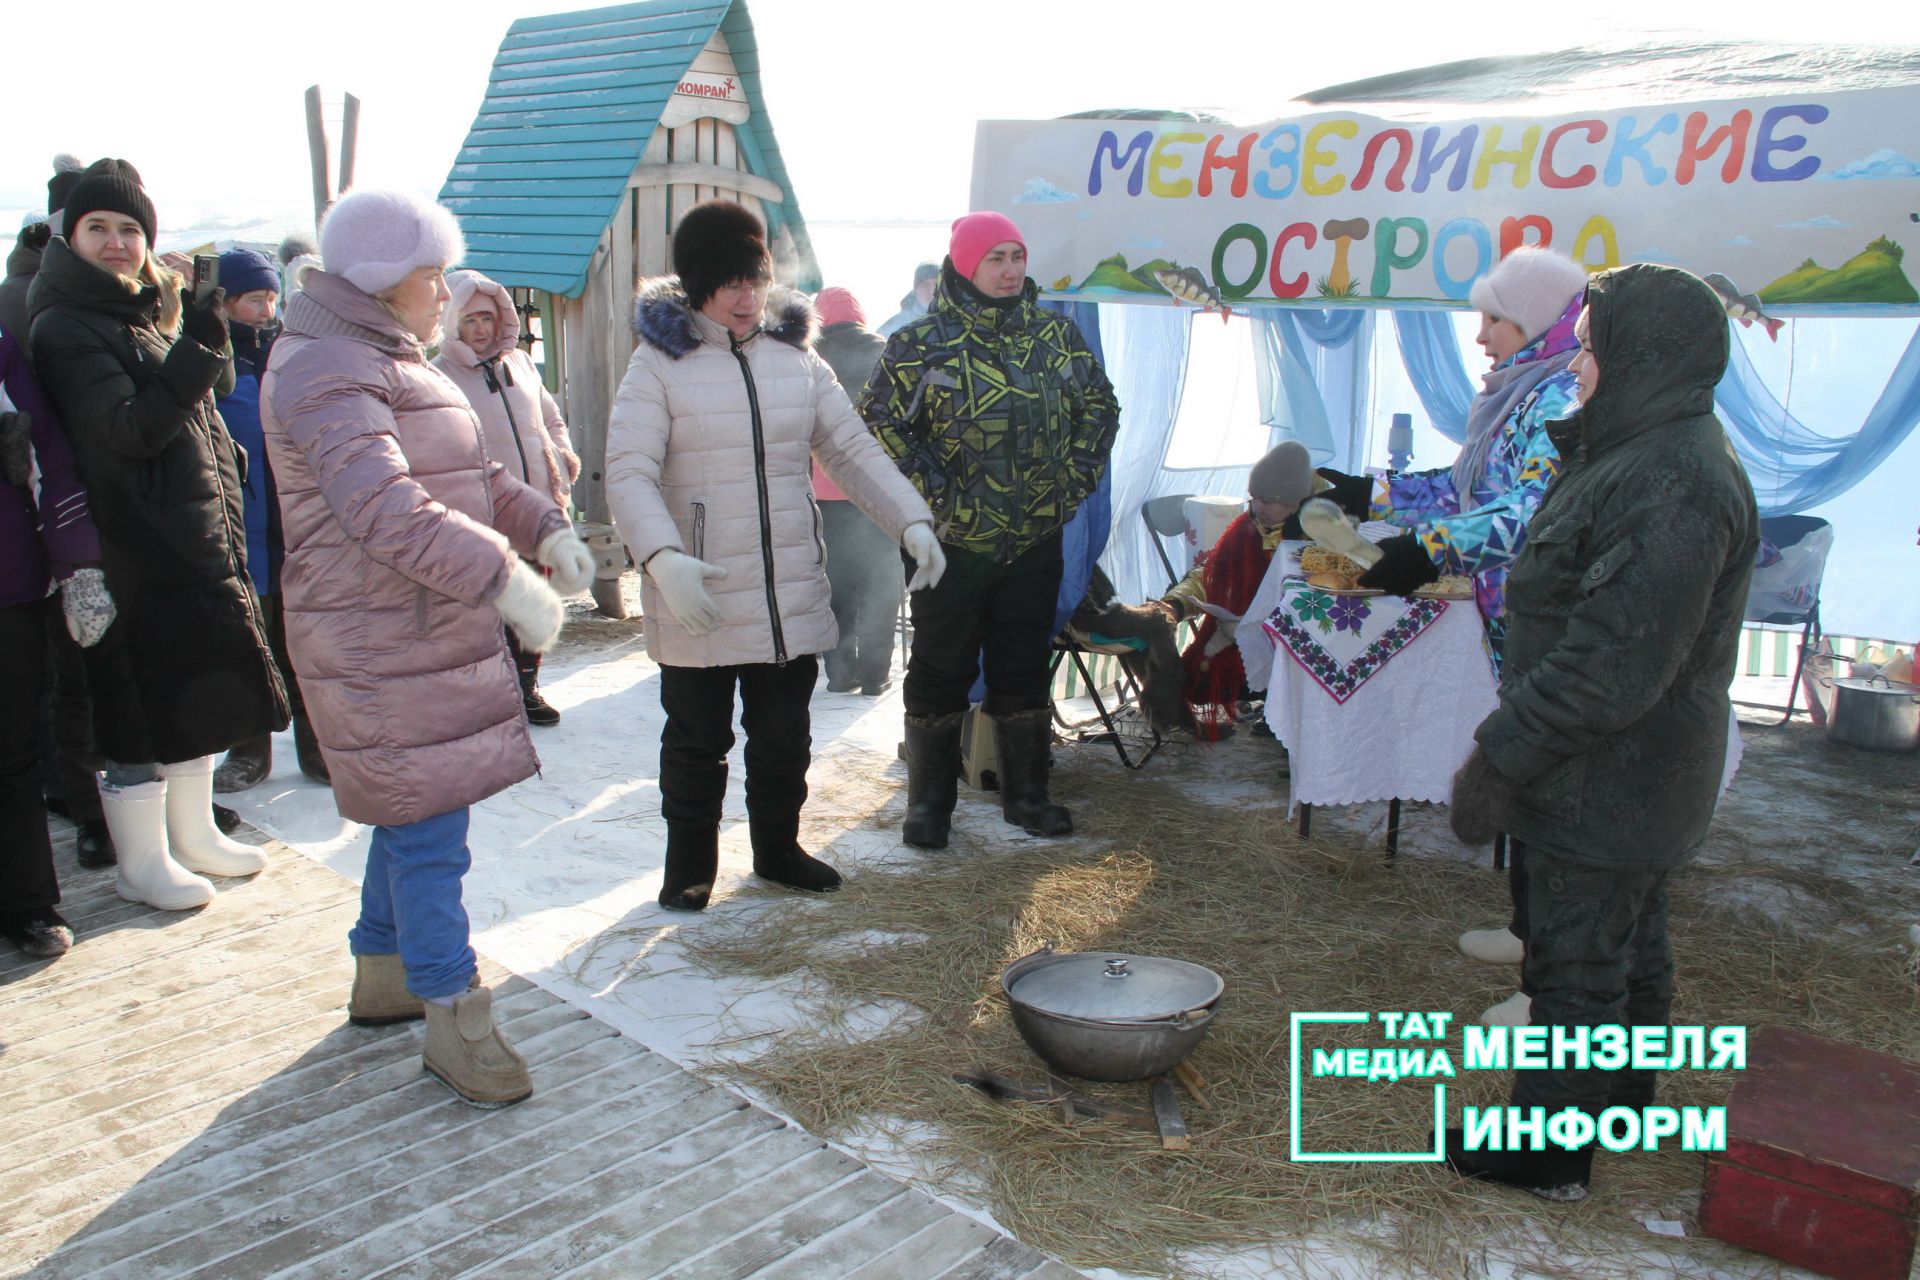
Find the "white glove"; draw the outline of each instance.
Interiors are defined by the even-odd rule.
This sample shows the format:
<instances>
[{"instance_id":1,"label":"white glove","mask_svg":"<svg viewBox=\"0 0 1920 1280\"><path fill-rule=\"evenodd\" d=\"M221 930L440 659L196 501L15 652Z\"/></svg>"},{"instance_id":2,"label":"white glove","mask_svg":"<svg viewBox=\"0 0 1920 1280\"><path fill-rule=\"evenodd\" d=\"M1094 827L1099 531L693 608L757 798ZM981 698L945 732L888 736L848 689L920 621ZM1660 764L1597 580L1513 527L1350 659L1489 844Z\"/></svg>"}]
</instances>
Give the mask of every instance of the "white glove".
<instances>
[{"instance_id":1,"label":"white glove","mask_svg":"<svg viewBox=\"0 0 1920 1280\"><path fill-rule=\"evenodd\" d=\"M1209 639L1203 649L1203 656L1208 657L1214 656L1236 642L1238 619L1217 619L1215 632Z\"/></svg>"},{"instance_id":2,"label":"white glove","mask_svg":"<svg viewBox=\"0 0 1920 1280\"><path fill-rule=\"evenodd\" d=\"M556 642L564 622L565 610L561 599L542 575L516 558L507 586L493 602L524 650L542 654Z\"/></svg>"},{"instance_id":3,"label":"white glove","mask_svg":"<svg viewBox=\"0 0 1920 1280\"><path fill-rule=\"evenodd\" d=\"M946 558L930 522L921 521L910 525L903 531L902 547L916 562L916 570L906 586L909 592L936 586L946 569Z\"/></svg>"},{"instance_id":4,"label":"white glove","mask_svg":"<svg viewBox=\"0 0 1920 1280\"><path fill-rule=\"evenodd\" d=\"M117 609L105 583L103 571L98 568L80 568L62 583L61 594L66 627L71 637L81 648L90 648L99 642L116 617Z\"/></svg>"},{"instance_id":5,"label":"white glove","mask_svg":"<svg viewBox=\"0 0 1920 1280\"><path fill-rule=\"evenodd\" d=\"M665 548L646 560L645 572L652 577L669 610L682 627L695 636L704 636L718 629L722 619L720 610L705 586L706 580L727 578L728 569L699 560L673 548Z\"/></svg>"},{"instance_id":6,"label":"white glove","mask_svg":"<svg viewBox=\"0 0 1920 1280\"><path fill-rule=\"evenodd\" d=\"M564 528L550 535L539 545L536 554L538 562L554 571L550 584L561 597L576 595L592 583L596 566L592 555L584 543L571 528Z\"/></svg>"}]
</instances>

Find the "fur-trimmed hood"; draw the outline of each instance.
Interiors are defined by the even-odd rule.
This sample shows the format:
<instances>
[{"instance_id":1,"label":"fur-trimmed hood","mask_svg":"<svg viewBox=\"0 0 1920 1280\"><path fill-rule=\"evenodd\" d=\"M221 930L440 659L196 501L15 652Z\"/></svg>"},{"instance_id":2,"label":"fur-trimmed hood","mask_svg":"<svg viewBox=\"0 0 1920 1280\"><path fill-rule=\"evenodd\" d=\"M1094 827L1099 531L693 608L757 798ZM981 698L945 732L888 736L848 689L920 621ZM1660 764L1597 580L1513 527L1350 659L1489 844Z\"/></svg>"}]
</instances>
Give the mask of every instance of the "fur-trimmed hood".
<instances>
[{"instance_id":1,"label":"fur-trimmed hood","mask_svg":"<svg viewBox=\"0 0 1920 1280\"><path fill-rule=\"evenodd\" d=\"M516 349L523 325L506 289L482 273L472 270L459 270L447 273L446 280L450 295L441 315L442 352L471 368L483 360ZM490 303L496 319L495 335L489 351L475 351L459 338L461 316L473 309L476 298Z\"/></svg>"},{"instance_id":2,"label":"fur-trimmed hood","mask_svg":"<svg viewBox=\"0 0 1920 1280\"><path fill-rule=\"evenodd\" d=\"M636 337L677 360L696 349L704 339L721 345L727 341L727 329L693 310L676 276L643 280L637 289L632 321ZM803 292L777 285L769 291L760 329L746 340L763 335L802 350L809 349L817 335L818 319L810 301Z\"/></svg>"}]
</instances>

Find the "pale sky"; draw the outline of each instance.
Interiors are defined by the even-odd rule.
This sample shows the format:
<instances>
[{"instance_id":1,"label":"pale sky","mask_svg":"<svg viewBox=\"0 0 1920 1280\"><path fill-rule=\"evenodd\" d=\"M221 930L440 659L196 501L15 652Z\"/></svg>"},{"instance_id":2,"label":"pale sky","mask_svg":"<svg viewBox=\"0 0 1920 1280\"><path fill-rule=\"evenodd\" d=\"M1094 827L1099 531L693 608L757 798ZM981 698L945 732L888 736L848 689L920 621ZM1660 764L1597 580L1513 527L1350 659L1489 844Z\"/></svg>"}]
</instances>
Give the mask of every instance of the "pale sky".
<instances>
[{"instance_id":1,"label":"pale sky","mask_svg":"<svg viewBox=\"0 0 1920 1280\"><path fill-rule=\"evenodd\" d=\"M1812 25L1806 5L1768 0L1609 0L1594 17L1561 0L1489 5L1367 0L1307 4L1294 0L1115 0L981 0L936 4L904 0L758 0L750 8L761 48L767 103L802 209L811 221L952 217L966 206L974 121L983 118L1041 118L1105 106L1208 107L1245 124L1273 117L1293 94L1333 83L1457 59L1635 39L1653 27L1737 38L1920 44L1920 4L1826 0ZM358 183L438 190L479 104L493 54L514 17L584 8L564 0L473 0L467 4L348 0L313 3L93 2L71 8L56 2L12 5L1 23L0 208L42 207L54 152L127 157L143 172L164 232L211 214L277 216L310 207L302 91L316 81L332 99L351 89L363 102Z\"/></svg>"}]
</instances>

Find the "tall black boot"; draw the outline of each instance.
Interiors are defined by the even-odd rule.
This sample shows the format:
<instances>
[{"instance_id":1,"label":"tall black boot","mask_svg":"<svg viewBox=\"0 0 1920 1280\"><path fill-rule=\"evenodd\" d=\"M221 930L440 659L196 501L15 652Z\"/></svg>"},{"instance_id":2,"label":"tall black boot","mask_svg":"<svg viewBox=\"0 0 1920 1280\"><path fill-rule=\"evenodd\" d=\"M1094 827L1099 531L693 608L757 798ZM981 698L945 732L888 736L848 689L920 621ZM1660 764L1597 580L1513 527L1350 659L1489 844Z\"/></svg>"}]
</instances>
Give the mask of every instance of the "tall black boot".
<instances>
[{"instance_id":1,"label":"tall black boot","mask_svg":"<svg viewBox=\"0 0 1920 1280\"><path fill-rule=\"evenodd\" d=\"M947 714L922 717L907 715L903 721L909 770L907 811L903 824L903 837L908 844L925 849L940 849L948 846L951 817L956 804L961 732L964 711Z\"/></svg>"},{"instance_id":2,"label":"tall black boot","mask_svg":"<svg viewBox=\"0 0 1920 1280\"><path fill-rule=\"evenodd\" d=\"M1555 1202L1574 1202L1584 1199L1588 1192L1594 1149L1591 1143L1571 1151L1549 1144L1544 1150L1496 1151L1465 1151L1463 1129L1445 1130L1444 1160L1448 1168L1465 1178L1489 1181L1524 1190L1540 1198Z\"/></svg>"},{"instance_id":3,"label":"tall black boot","mask_svg":"<svg viewBox=\"0 0 1920 1280\"><path fill-rule=\"evenodd\" d=\"M718 824L669 821L663 884L658 900L661 907L678 911L702 911L708 904L717 872L718 856Z\"/></svg>"},{"instance_id":4,"label":"tall black boot","mask_svg":"<svg viewBox=\"0 0 1920 1280\"><path fill-rule=\"evenodd\" d=\"M213 789L216 793L225 794L248 790L267 778L271 771L272 759L272 741L270 735L236 743L228 751L225 759L214 773Z\"/></svg>"},{"instance_id":5,"label":"tall black boot","mask_svg":"<svg viewBox=\"0 0 1920 1280\"><path fill-rule=\"evenodd\" d=\"M1048 795L1050 769L1051 711L1044 708L992 717L998 735L1001 795L1005 820L1034 835L1053 837L1072 833L1072 817L1066 808L1051 802Z\"/></svg>"},{"instance_id":6,"label":"tall black boot","mask_svg":"<svg viewBox=\"0 0 1920 1280\"><path fill-rule=\"evenodd\" d=\"M520 667L518 674L523 694L523 704L529 723L536 726L556 726L561 721L561 713L545 700L538 687L538 667Z\"/></svg>"},{"instance_id":7,"label":"tall black boot","mask_svg":"<svg viewBox=\"0 0 1920 1280\"><path fill-rule=\"evenodd\" d=\"M799 815L797 807L791 812L771 814L748 811L754 873L761 879L795 889L819 893L832 892L840 887L843 879L834 868L806 853L797 842Z\"/></svg>"},{"instance_id":8,"label":"tall black boot","mask_svg":"<svg viewBox=\"0 0 1920 1280\"><path fill-rule=\"evenodd\" d=\"M297 759L302 774L311 780L331 786L330 772L309 720L305 715L297 714L293 718L293 722Z\"/></svg>"}]
</instances>

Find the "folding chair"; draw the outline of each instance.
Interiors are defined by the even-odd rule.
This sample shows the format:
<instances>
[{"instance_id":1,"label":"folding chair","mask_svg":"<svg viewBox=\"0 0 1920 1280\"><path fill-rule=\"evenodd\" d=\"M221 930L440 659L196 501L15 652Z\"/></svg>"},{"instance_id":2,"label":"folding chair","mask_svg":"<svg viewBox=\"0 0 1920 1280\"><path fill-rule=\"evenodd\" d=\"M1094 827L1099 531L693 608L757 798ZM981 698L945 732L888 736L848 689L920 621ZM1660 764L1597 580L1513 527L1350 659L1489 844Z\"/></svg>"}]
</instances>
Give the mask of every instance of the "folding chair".
<instances>
[{"instance_id":1,"label":"folding chair","mask_svg":"<svg viewBox=\"0 0 1920 1280\"><path fill-rule=\"evenodd\" d=\"M1184 539L1187 531L1184 503L1193 494L1179 493L1146 499L1141 505L1140 514L1150 532L1153 545L1160 558L1167 573L1170 587L1177 585L1181 577L1167 552L1165 539Z\"/></svg>"},{"instance_id":2,"label":"folding chair","mask_svg":"<svg viewBox=\"0 0 1920 1280\"><path fill-rule=\"evenodd\" d=\"M1117 661L1119 656L1134 651L1125 644L1099 642L1069 626L1054 638L1050 679L1057 679L1062 660L1070 660L1081 684L1092 700L1097 713L1095 718L1072 723L1061 715L1058 696L1050 699L1054 719L1059 728L1079 742L1107 742L1113 746L1124 768L1141 770L1162 743L1162 736L1139 707L1140 690L1132 675ZM1116 701L1110 709L1089 667L1087 657L1109 657L1115 659L1118 675L1114 687ZM1138 756L1129 754L1129 740Z\"/></svg>"},{"instance_id":3,"label":"folding chair","mask_svg":"<svg viewBox=\"0 0 1920 1280\"><path fill-rule=\"evenodd\" d=\"M1793 714L1810 648L1820 639L1819 600L1820 586L1833 538L1832 524L1823 518L1804 515L1787 515L1761 519L1762 555L1767 561L1755 568L1744 615L1746 623L1763 628L1800 629L1800 645L1784 709L1767 704L1741 703L1785 712L1778 724L1786 724Z\"/></svg>"}]
</instances>

